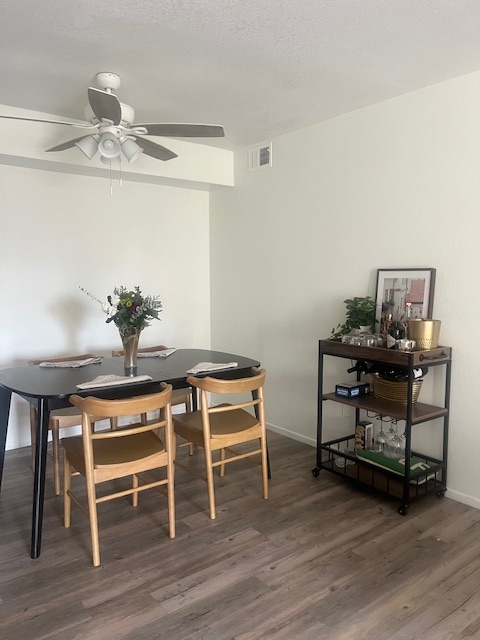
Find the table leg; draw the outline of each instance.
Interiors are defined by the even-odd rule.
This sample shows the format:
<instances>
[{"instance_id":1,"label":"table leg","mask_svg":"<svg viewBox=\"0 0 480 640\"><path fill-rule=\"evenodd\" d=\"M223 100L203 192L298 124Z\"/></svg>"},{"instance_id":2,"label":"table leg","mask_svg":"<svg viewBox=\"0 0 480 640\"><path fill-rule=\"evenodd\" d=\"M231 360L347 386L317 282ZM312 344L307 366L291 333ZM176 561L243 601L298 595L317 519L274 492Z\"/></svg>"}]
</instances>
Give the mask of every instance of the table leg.
<instances>
[{"instance_id":1,"label":"table leg","mask_svg":"<svg viewBox=\"0 0 480 640\"><path fill-rule=\"evenodd\" d=\"M0 387L0 489L2 480L4 463L8 422L11 400L11 391L5 389Z\"/></svg>"},{"instance_id":2,"label":"table leg","mask_svg":"<svg viewBox=\"0 0 480 640\"><path fill-rule=\"evenodd\" d=\"M38 400L37 415L35 465L33 496L32 523L31 552L31 558L35 559L39 557L41 550L41 545L43 514L45 482L49 415L48 399L43 398Z\"/></svg>"}]
</instances>

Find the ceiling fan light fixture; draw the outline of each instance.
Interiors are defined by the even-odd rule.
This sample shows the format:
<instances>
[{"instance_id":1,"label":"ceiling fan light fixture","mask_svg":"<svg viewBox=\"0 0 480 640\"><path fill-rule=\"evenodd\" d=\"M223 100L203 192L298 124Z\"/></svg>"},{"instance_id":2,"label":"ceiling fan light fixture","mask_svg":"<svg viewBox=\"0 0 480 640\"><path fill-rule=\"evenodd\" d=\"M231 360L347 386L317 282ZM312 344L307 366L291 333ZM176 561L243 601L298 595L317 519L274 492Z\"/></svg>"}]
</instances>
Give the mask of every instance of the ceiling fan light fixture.
<instances>
[{"instance_id":1,"label":"ceiling fan light fixture","mask_svg":"<svg viewBox=\"0 0 480 640\"><path fill-rule=\"evenodd\" d=\"M124 125L130 126L133 124L135 117L135 110L131 106L121 102L120 104L121 108L121 123Z\"/></svg>"},{"instance_id":2,"label":"ceiling fan light fixture","mask_svg":"<svg viewBox=\"0 0 480 640\"><path fill-rule=\"evenodd\" d=\"M79 148L86 156L90 160L94 157L98 150L99 142L100 138L98 135L94 134L85 137L75 143L75 146Z\"/></svg>"},{"instance_id":3,"label":"ceiling fan light fixture","mask_svg":"<svg viewBox=\"0 0 480 640\"><path fill-rule=\"evenodd\" d=\"M115 135L107 132L102 135L98 144L98 149L102 157L109 158L114 158L119 155L121 150L120 143Z\"/></svg>"},{"instance_id":4,"label":"ceiling fan light fixture","mask_svg":"<svg viewBox=\"0 0 480 640\"><path fill-rule=\"evenodd\" d=\"M121 148L123 152L129 163L134 162L143 151L143 150L134 140L130 138L126 138L121 144Z\"/></svg>"}]
</instances>

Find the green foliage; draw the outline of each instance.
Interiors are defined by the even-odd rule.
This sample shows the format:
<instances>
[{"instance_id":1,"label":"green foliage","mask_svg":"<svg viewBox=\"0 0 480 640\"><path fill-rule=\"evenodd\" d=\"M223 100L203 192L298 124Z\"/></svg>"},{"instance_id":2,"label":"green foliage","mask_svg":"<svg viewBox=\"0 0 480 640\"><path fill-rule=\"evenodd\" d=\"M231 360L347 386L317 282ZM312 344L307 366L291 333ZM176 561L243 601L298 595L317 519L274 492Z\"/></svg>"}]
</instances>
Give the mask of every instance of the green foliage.
<instances>
[{"instance_id":1,"label":"green foliage","mask_svg":"<svg viewBox=\"0 0 480 640\"><path fill-rule=\"evenodd\" d=\"M345 323L337 325L337 327L332 329L332 333L331 338L338 338L346 334L350 333L352 329L357 329L361 326L369 326L370 330L374 330L375 322L375 301L369 296L364 297L356 297L344 300L346 307L346 318Z\"/></svg>"},{"instance_id":2,"label":"green foliage","mask_svg":"<svg viewBox=\"0 0 480 640\"><path fill-rule=\"evenodd\" d=\"M104 308L108 315L106 322L114 322L122 336L128 336L149 326L151 319L158 319L162 306L158 296L142 296L141 290L138 286L134 287L134 291L128 291L124 286L114 289L114 295L107 297L108 302L107 309Z\"/></svg>"},{"instance_id":3,"label":"green foliage","mask_svg":"<svg viewBox=\"0 0 480 640\"><path fill-rule=\"evenodd\" d=\"M117 327L122 337L128 336L142 330L150 325L150 320L155 319L160 319L159 314L162 309L162 304L158 296L143 296L139 287L135 285L134 290L128 290L123 286L119 287L115 287L112 295L107 295L107 303L104 303L80 286L80 289L90 297L96 301L101 305L102 309L107 315L107 323L113 322Z\"/></svg>"}]
</instances>

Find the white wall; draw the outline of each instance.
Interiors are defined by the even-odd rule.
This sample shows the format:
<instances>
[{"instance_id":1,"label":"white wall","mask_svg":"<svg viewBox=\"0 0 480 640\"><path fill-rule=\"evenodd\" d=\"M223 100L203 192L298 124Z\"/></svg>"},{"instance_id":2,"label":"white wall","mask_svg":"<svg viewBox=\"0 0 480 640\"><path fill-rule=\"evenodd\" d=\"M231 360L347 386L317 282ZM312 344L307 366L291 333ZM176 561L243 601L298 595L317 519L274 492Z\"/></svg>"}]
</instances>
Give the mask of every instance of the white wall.
<instances>
[{"instance_id":1,"label":"white wall","mask_svg":"<svg viewBox=\"0 0 480 640\"><path fill-rule=\"evenodd\" d=\"M105 323L106 317L98 305L79 290L79 284L103 300L117 286L140 286L144 294L160 294L164 309L160 322L155 321L142 333L141 346L163 343L172 346L210 348L209 240L209 193L201 191L124 181L122 189L115 181L111 196L109 181L105 179L0 165L1 202L0 207L0 273L2 308L0 327L0 368L26 364L29 358L91 351L108 356L112 348L122 348L115 325ZM14 399L6 447L13 448L29 444L27 403Z\"/></svg>"},{"instance_id":2,"label":"white wall","mask_svg":"<svg viewBox=\"0 0 480 640\"><path fill-rule=\"evenodd\" d=\"M211 239L212 345L259 358L268 371L267 420L280 431L306 442L315 443L316 411L317 340L328 337L333 326L344 320L344 298L375 294L376 268L433 267L437 269L434 316L442 320L441 343L454 347L450 442L449 496L480 507L480 451L478 389L480 381L477 352L477 320L480 316L480 297L475 290L480 274L478 243L480 239L480 73L475 73L391 100L273 140L273 168L247 173L247 151L241 148L236 155L235 189L218 191L211 194ZM438 449L439 422L416 427L416 437ZM345 418L328 407L333 432L344 427ZM345 364L330 375L329 384L349 378ZM432 371L430 380L441 377Z\"/></svg>"}]
</instances>

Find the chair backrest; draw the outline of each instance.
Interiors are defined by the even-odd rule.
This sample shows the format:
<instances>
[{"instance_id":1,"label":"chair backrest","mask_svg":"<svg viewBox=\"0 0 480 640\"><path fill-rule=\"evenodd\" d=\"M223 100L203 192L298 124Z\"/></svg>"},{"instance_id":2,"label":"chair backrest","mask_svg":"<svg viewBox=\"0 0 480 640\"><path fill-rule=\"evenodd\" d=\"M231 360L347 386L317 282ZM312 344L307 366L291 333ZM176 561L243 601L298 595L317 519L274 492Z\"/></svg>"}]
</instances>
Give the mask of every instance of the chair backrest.
<instances>
[{"instance_id":1,"label":"chair backrest","mask_svg":"<svg viewBox=\"0 0 480 640\"><path fill-rule=\"evenodd\" d=\"M160 351L167 349L168 347L164 345L160 345L156 346L143 348L138 348L138 353L146 353ZM125 355L124 354L124 350L112 350L112 357L116 357Z\"/></svg>"},{"instance_id":2,"label":"chair backrest","mask_svg":"<svg viewBox=\"0 0 480 640\"><path fill-rule=\"evenodd\" d=\"M172 450L171 415L171 403L172 386L165 383L160 383L161 392L152 394L137 396L119 400L107 400L89 396L85 398L77 395L70 396L69 400L76 407L82 411L82 431L85 450L92 454L92 440L107 440L113 438L120 438L150 431L165 427L165 443L167 450ZM129 417L133 415L144 414L155 411L160 409L166 409L159 413L159 418L149 421L145 424L135 424L113 430L95 432L91 427L95 422L109 418Z\"/></svg>"},{"instance_id":3,"label":"chair backrest","mask_svg":"<svg viewBox=\"0 0 480 640\"><path fill-rule=\"evenodd\" d=\"M201 408L203 420L208 422L210 414L232 411L253 407L260 423L265 424L264 402L263 387L265 382L266 374L265 369L251 368L251 376L233 379L222 379L210 377L199 378L192 376L187 378L187 382L191 385L201 390ZM237 402L231 402L210 407L208 405L208 393L227 395L235 395L242 394L242 399ZM251 399L246 400L244 394L250 392L252 396Z\"/></svg>"},{"instance_id":4,"label":"chair backrest","mask_svg":"<svg viewBox=\"0 0 480 640\"><path fill-rule=\"evenodd\" d=\"M55 363L56 362L66 362L71 361L84 360L90 358L97 358L98 356L94 354L88 353L89 354L71 355L62 357L50 358L50 357L39 359L29 360L27 365L39 365L40 363L47 362Z\"/></svg>"}]
</instances>

